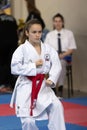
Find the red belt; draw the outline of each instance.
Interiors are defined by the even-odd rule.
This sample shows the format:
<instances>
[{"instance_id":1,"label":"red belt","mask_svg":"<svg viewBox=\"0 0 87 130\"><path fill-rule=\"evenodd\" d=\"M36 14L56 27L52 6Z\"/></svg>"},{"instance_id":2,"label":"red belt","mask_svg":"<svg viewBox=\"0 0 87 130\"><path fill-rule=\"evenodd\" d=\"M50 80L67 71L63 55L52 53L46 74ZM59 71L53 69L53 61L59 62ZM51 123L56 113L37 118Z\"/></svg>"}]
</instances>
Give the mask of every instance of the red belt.
<instances>
[{"instance_id":1,"label":"red belt","mask_svg":"<svg viewBox=\"0 0 87 130\"><path fill-rule=\"evenodd\" d=\"M38 94L40 89L45 76L44 74L38 74L35 76L27 76L29 80L33 81L32 82L32 86L31 99L31 104L30 109L31 109L30 113L31 117L33 114L33 110L35 107ZM37 82L38 80L38 84Z\"/></svg>"}]
</instances>

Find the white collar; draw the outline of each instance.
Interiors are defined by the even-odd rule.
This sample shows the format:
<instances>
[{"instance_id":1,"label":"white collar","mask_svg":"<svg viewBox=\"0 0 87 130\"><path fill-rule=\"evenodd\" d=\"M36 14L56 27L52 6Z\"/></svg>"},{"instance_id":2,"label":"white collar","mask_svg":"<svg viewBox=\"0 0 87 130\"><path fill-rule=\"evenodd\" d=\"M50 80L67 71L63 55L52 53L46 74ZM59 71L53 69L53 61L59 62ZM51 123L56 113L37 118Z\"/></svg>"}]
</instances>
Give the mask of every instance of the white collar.
<instances>
[{"instance_id":1,"label":"white collar","mask_svg":"<svg viewBox=\"0 0 87 130\"><path fill-rule=\"evenodd\" d=\"M59 31L55 29L56 36L58 33L63 34L64 30L63 28Z\"/></svg>"}]
</instances>

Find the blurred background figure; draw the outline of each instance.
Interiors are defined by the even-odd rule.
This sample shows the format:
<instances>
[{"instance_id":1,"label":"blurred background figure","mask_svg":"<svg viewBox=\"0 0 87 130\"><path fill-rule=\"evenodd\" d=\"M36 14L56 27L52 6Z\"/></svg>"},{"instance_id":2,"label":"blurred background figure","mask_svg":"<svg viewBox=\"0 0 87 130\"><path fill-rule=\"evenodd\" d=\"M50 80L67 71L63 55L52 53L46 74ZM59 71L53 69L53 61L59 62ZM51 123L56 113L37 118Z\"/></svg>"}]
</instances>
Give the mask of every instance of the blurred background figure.
<instances>
[{"instance_id":1,"label":"blurred background figure","mask_svg":"<svg viewBox=\"0 0 87 130\"><path fill-rule=\"evenodd\" d=\"M0 0L0 92L11 92L13 90L16 78L17 77L15 77L11 74L10 65L12 55L14 51L17 47L18 45L18 41L17 28L18 28L15 18L11 15L6 14L4 11L4 6L6 6L6 2L4 0Z\"/></svg>"},{"instance_id":2,"label":"blurred background figure","mask_svg":"<svg viewBox=\"0 0 87 130\"><path fill-rule=\"evenodd\" d=\"M28 15L26 19L26 22L32 19L37 19L41 22L43 30L45 28L45 24L43 19L42 19L40 11L36 8L37 7L28 0L24 0L26 1L26 5L28 13Z\"/></svg>"},{"instance_id":3,"label":"blurred background figure","mask_svg":"<svg viewBox=\"0 0 87 130\"><path fill-rule=\"evenodd\" d=\"M68 30L64 28L65 24L64 26L65 22L64 24L64 18L61 14L57 13L59 14L54 15L53 20L53 28L54 30L48 33L46 38L45 43L49 44L53 47L55 48L58 53L61 63L62 67L62 69L58 82L58 94L61 98L63 96L63 92L64 82L66 74L66 68L67 62L68 60L72 60L72 55L75 49L76 49L76 45L73 33L71 30ZM54 88L55 93L56 93L56 89Z\"/></svg>"},{"instance_id":4,"label":"blurred background figure","mask_svg":"<svg viewBox=\"0 0 87 130\"><path fill-rule=\"evenodd\" d=\"M23 30L25 23L24 19L19 19L18 22L18 31L17 29L18 35L18 45L22 44L21 43L21 39L23 31Z\"/></svg>"},{"instance_id":5,"label":"blurred background figure","mask_svg":"<svg viewBox=\"0 0 87 130\"><path fill-rule=\"evenodd\" d=\"M46 27L45 24L45 23L41 15L41 11L40 13L39 8L38 10L35 4L35 3L30 2L30 0L24 0L26 1L26 5L28 13L28 15L25 22L26 22L32 19L37 19L41 22L43 31L42 34L41 40L44 42L46 36L49 31Z\"/></svg>"},{"instance_id":6,"label":"blurred background figure","mask_svg":"<svg viewBox=\"0 0 87 130\"><path fill-rule=\"evenodd\" d=\"M3 5L2 9L3 9L6 14L11 14L11 5L10 1L12 0L0 0L1 5Z\"/></svg>"}]
</instances>

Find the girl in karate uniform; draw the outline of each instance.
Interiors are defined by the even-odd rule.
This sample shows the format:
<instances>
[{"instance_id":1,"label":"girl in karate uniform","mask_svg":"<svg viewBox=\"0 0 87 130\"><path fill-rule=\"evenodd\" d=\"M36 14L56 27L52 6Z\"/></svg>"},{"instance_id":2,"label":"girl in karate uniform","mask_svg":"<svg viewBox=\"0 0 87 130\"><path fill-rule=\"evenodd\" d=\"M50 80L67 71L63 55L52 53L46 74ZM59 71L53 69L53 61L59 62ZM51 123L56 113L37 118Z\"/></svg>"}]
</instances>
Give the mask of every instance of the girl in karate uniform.
<instances>
[{"instance_id":1,"label":"girl in karate uniform","mask_svg":"<svg viewBox=\"0 0 87 130\"><path fill-rule=\"evenodd\" d=\"M47 44L43 44L40 39L41 37L42 32L42 28L41 24L38 20L34 19L26 23L25 27L24 28L23 35L21 40L22 44L17 48L13 54L11 62L11 73L18 76L12 96L10 106L13 107L14 99L15 101L15 105L16 113L17 117L20 117L22 125L22 130L38 130L38 128L35 123L35 120L43 120L47 119L49 120L48 127L49 130L65 130L65 124L63 112L63 107L61 103L54 93L52 89L56 84L60 74L61 70L61 65L58 56L57 52L51 47ZM45 75L49 75L48 77Z\"/></svg>"}]
</instances>

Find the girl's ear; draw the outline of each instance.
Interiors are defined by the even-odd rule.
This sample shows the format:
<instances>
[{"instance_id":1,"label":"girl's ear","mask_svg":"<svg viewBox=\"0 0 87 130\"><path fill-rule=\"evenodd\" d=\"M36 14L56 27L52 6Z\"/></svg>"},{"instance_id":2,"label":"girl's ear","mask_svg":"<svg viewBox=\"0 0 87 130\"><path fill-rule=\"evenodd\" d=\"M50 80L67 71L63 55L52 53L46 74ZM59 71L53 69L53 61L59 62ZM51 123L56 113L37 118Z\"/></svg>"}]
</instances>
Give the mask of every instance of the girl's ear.
<instances>
[{"instance_id":1,"label":"girl's ear","mask_svg":"<svg viewBox=\"0 0 87 130\"><path fill-rule=\"evenodd\" d=\"M25 31L26 36L28 37L29 35L28 31Z\"/></svg>"}]
</instances>

